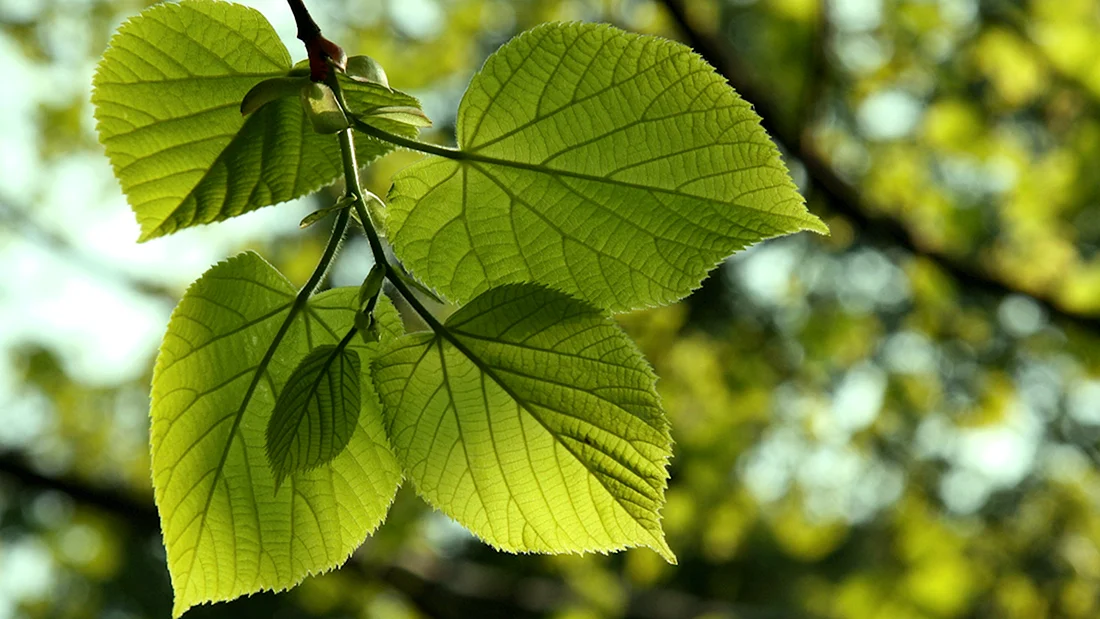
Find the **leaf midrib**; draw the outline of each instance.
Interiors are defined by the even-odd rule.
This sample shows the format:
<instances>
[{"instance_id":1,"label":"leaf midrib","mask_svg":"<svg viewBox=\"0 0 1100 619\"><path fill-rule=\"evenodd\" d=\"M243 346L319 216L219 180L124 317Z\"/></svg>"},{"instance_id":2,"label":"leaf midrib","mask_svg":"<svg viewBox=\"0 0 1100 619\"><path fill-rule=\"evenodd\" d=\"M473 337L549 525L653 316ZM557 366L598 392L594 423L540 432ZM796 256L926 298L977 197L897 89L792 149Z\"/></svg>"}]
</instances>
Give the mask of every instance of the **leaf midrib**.
<instances>
[{"instance_id":1,"label":"leaf midrib","mask_svg":"<svg viewBox=\"0 0 1100 619\"><path fill-rule=\"evenodd\" d=\"M574 98L568 103L552 111L540 114L536 113L535 117L481 143L468 145L471 152L476 152L509 138L550 118L566 110L619 88L673 60L677 60L685 56L690 56L691 50L687 49L673 53L625 79L608 85L584 96L579 98ZM508 84L501 84L495 95L490 96L492 101L496 101ZM488 106L482 115L482 119L490 114ZM477 132L470 136L471 141L477 140ZM625 55L625 51L629 48L624 48L619 63ZM489 91L483 88L483 92L489 96ZM518 67L512 75L520 73ZM591 69L591 64L586 68L586 72ZM480 121L476 130L480 132ZM560 61L555 70L562 65ZM601 44L605 46L609 39Z\"/></svg>"},{"instance_id":2,"label":"leaf midrib","mask_svg":"<svg viewBox=\"0 0 1100 619\"><path fill-rule=\"evenodd\" d=\"M601 478L585 465L579 454L569 445L559 439L553 430L536 414L531 409L532 404L518 394L499 377L492 367L484 362L444 325L432 328L436 331L437 338L445 339L461 353L485 375L492 379L499 387L534 419L554 440L558 444L565 448L582 467L592 476L623 511L660 547L659 541L643 521L638 520ZM446 363L441 356L441 362Z\"/></svg>"},{"instance_id":3,"label":"leaf midrib","mask_svg":"<svg viewBox=\"0 0 1100 619\"><path fill-rule=\"evenodd\" d=\"M461 163L468 162L525 170L548 175L565 177L605 184L630 189L655 192L688 199L699 200L721 205L728 204L720 199L661 187L568 170L553 168L545 165L501 159L459 149L446 149L438 148L419 150ZM738 207L775 217L801 223L812 222L811 218L768 210L762 208L744 204L733 204ZM482 169L481 173L496 182L500 182L495 176ZM729 172L738 172L736 168Z\"/></svg>"},{"instance_id":4,"label":"leaf midrib","mask_svg":"<svg viewBox=\"0 0 1100 619\"><path fill-rule=\"evenodd\" d=\"M178 204L150 230L142 233L139 242L163 235L166 231L171 232L170 222L175 223L175 229L181 227L175 220L180 216L180 212L189 201L194 199L195 203L190 221L182 227L187 227L194 225L195 218L199 215L198 202L196 192L212 175L220 172L219 165L235 145L248 138L244 137L251 124L263 123L266 119L261 111L257 111L249 116L236 131L205 170L201 177L194 183L180 199ZM253 194L263 180L264 166L267 148L263 148L261 152L261 159L259 164L257 177L252 189ZM226 193L223 199L222 209L231 194ZM221 134L208 139L225 137L229 134ZM283 101L274 101L270 105L280 105ZM219 210L215 215L215 219L225 211ZM251 203L251 197L246 198L246 204ZM301 155L301 144L297 153ZM148 219L142 222L143 227ZM175 145L175 149L183 145ZM266 131L261 133L266 137ZM295 170L301 170L299 165Z\"/></svg>"},{"instance_id":5,"label":"leaf midrib","mask_svg":"<svg viewBox=\"0 0 1100 619\"><path fill-rule=\"evenodd\" d=\"M268 351L257 365L249 386L236 413L218 464L214 470L214 476L208 495L201 512L201 517L196 535L201 543L201 538L210 509L213 497L216 492L218 483L221 477L231 449L233 440L236 436L245 412L260 381L267 372L268 367L274 356L274 349L269 347ZM199 554L195 548L192 553L192 558L187 570L188 581L190 585L195 562ZM290 302L288 311L293 311L294 302ZM288 331L293 321L284 323ZM308 317L308 313L304 316Z\"/></svg>"},{"instance_id":6,"label":"leaf midrib","mask_svg":"<svg viewBox=\"0 0 1100 619\"><path fill-rule=\"evenodd\" d=\"M325 345L332 348L321 365L321 369L306 392L302 400L306 403L304 410L308 410L309 403L314 400L318 400L318 405L320 409L320 399L318 393L321 384L335 361L340 357L341 367L341 376L345 373L343 367L345 363L355 364L342 356L348 348L342 349L334 345ZM307 416L303 414L291 427L290 433L291 437L290 441L293 442L293 437L300 429ZM341 390L340 397L333 395L333 404L338 400L342 401L342 410L347 403ZM286 454L281 459L281 468L285 468L287 460L290 454L288 445ZM277 438L282 439L287 432L285 429ZM292 472L285 472L284 477L292 476ZM354 355L359 355L355 352L347 351ZM341 377L341 386L343 381Z\"/></svg>"}]
</instances>

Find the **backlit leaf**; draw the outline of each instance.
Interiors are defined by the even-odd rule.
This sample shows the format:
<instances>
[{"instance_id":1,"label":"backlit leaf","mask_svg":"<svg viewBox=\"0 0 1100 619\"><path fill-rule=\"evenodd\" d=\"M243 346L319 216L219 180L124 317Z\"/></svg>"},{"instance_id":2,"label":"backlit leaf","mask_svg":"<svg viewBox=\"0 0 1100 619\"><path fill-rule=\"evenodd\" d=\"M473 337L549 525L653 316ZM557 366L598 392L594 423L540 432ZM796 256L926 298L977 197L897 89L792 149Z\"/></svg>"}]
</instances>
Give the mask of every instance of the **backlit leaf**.
<instances>
[{"instance_id":1,"label":"backlit leaf","mask_svg":"<svg viewBox=\"0 0 1100 619\"><path fill-rule=\"evenodd\" d=\"M125 23L113 38L96 71L93 97L98 134L141 227L141 241L169 234L186 227L227 219L266 206L308 194L334 181L342 170L337 137L315 133L297 97L272 99L243 118L239 110L243 98L257 83L287 74L291 67L289 54L268 22L255 10L236 4L203 0L158 4ZM374 107L419 105L412 97L380 86L370 93ZM392 149L389 144L365 138L357 140L359 163L364 164ZM410 136L416 135L416 128L396 123L386 129Z\"/></svg>"},{"instance_id":2,"label":"backlit leaf","mask_svg":"<svg viewBox=\"0 0 1100 619\"><path fill-rule=\"evenodd\" d=\"M387 228L398 255L414 273L446 296L462 303L496 284L533 280L579 296L603 308L622 310L676 301L691 292L717 263L735 251L763 239L805 229L826 233L825 225L808 213L776 148L760 126L758 116L707 63L686 46L665 39L626 33L603 24L546 24L516 37L492 55L470 84L457 113L458 159L430 156L395 176Z\"/></svg>"},{"instance_id":3,"label":"backlit leaf","mask_svg":"<svg viewBox=\"0 0 1100 619\"><path fill-rule=\"evenodd\" d=\"M276 478L276 490L290 473L314 468L330 461L343 451L357 427L361 406L360 377L360 360L357 352L345 348L338 350L336 346L327 345L316 348L307 355L294 371L277 399L266 433L266 452Z\"/></svg>"},{"instance_id":4,"label":"backlit leaf","mask_svg":"<svg viewBox=\"0 0 1100 619\"><path fill-rule=\"evenodd\" d=\"M491 289L449 317L445 333L413 333L386 345L374 362L374 379L381 397L389 435L407 474L425 499L495 547L514 552L553 552L610 551L632 546L649 546L671 562L676 560L664 540L657 512L663 504L671 446L668 424L654 388L655 376L626 335L608 318L590 305L537 285L521 284Z\"/></svg>"},{"instance_id":5,"label":"backlit leaf","mask_svg":"<svg viewBox=\"0 0 1100 619\"><path fill-rule=\"evenodd\" d=\"M175 310L157 360L152 389L151 433L153 480L175 597L174 617L196 604L229 599L266 589L283 590L300 582L306 575L338 567L384 518L402 475L385 438L377 395L367 373L360 373L361 408L358 423L345 449L327 465L290 475L279 488L265 456L265 431L277 398L298 362L317 347L334 344L352 327L357 301L356 288L339 288L315 296L293 322L245 407L241 406L268 346L292 306L296 291L286 279L254 253L244 253L215 266L191 286ZM400 333L400 320L390 303L380 303L376 311L384 342ZM362 368L367 368L378 347L356 341L349 349L359 355Z\"/></svg>"}]
</instances>

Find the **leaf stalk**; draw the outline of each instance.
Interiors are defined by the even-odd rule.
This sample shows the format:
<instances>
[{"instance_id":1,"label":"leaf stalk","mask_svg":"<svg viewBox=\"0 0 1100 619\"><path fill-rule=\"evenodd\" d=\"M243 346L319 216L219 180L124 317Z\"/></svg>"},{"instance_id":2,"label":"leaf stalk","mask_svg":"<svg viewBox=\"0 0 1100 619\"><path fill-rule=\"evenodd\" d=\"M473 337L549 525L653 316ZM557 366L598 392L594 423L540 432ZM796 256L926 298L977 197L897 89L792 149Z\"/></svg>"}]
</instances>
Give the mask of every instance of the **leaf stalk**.
<instances>
[{"instance_id":1,"label":"leaf stalk","mask_svg":"<svg viewBox=\"0 0 1100 619\"><path fill-rule=\"evenodd\" d=\"M382 268L386 279L410 305L417 314L437 333L443 334L448 332L441 323L408 287L389 261L374 223L365 205L366 201L361 185L355 153L353 132L350 128L340 133L341 153L345 176L345 181L348 193L354 197L353 205L363 225L363 229L369 243L375 263ZM343 104L342 96L338 96L338 100Z\"/></svg>"},{"instance_id":2,"label":"leaf stalk","mask_svg":"<svg viewBox=\"0 0 1100 619\"><path fill-rule=\"evenodd\" d=\"M235 432L254 393L276 352L278 347L299 313L305 308L308 300L318 287L337 254L347 228L350 212L345 208L338 215L323 253L311 276L297 294L285 318L256 368L236 415L233 430ZM227 452L223 456L223 461Z\"/></svg>"}]
</instances>

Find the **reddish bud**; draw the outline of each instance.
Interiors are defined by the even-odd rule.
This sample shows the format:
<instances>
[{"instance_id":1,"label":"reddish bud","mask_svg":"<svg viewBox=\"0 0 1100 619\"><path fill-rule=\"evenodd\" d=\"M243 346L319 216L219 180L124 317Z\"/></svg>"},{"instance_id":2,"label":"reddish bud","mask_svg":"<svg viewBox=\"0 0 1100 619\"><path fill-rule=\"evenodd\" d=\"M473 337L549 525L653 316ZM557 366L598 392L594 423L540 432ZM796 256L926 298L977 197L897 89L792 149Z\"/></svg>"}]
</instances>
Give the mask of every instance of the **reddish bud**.
<instances>
[{"instance_id":1,"label":"reddish bud","mask_svg":"<svg viewBox=\"0 0 1100 619\"><path fill-rule=\"evenodd\" d=\"M331 60L334 65L342 70L346 67L347 56L343 49L338 45L318 34L305 44L307 51L310 66L311 80L315 82L321 82L327 80L329 73L329 65L327 61Z\"/></svg>"}]
</instances>

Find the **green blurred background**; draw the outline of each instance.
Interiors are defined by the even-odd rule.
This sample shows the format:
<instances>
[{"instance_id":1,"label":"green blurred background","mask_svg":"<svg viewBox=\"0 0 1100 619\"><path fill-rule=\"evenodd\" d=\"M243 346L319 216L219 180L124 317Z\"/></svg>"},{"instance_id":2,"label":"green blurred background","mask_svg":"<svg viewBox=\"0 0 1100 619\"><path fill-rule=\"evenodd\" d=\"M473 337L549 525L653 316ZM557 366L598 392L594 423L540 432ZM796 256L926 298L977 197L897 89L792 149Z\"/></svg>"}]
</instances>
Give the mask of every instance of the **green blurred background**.
<instances>
[{"instance_id":1,"label":"green blurred background","mask_svg":"<svg viewBox=\"0 0 1100 619\"><path fill-rule=\"evenodd\" d=\"M437 125L424 139L448 143L462 90L485 56L516 32L547 20L594 20L690 42L753 103L783 150L812 210L830 224L832 237L802 234L761 244L730 259L680 305L621 317L657 369L676 444L663 526L681 565L672 568L647 549L606 556L516 556L495 553L402 488L387 522L340 571L308 580L295 590L194 609L186 617L423 617L994 618L1097 617L1100 611L1100 1L1082 0L310 0L308 4L328 37L383 62L394 86L417 95ZM167 618L172 596L150 487L147 413L151 364L170 311L188 283L215 261L246 248L258 249L298 284L305 280L324 243L324 225L299 233L298 219L322 202L313 197L137 246L138 229L96 140L88 89L95 63L118 24L151 3L134 0L0 0L0 550L0 617ZM353 240L332 273L330 285L357 285L369 250ZM281 0L255 0L296 56L303 57L287 7ZM369 186L384 195L390 174L417 157L397 152L369 169Z\"/></svg>"}]
</instances>

